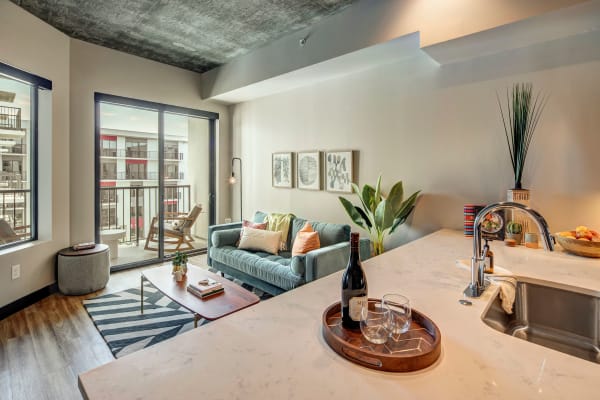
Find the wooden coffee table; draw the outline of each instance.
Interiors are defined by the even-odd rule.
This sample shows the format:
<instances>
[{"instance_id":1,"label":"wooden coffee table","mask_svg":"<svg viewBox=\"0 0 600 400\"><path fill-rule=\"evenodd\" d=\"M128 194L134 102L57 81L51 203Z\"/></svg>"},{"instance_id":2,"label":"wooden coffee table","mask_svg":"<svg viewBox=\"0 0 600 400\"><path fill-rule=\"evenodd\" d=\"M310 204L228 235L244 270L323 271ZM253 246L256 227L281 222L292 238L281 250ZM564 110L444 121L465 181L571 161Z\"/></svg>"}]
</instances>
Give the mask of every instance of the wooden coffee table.
<instances>
[{"instance_id":1,"label":"wooden coffee table","mask_svg":"<svg viewBox=\"0 0 600 400\"><path fill-rule=\"evenodd\" d=\"M141 278L141 311L143 315L143 288L144 280L148 281L163 294L194 314L194 327L196 327L199 319L215 320L260 302L259 296L218 275L195 266L188 264L188 271L186 276L181 282L177 282L172 274L172 264L167 264L159 267L142 271ZM223 284L224 292L204 299L198 297L187 291L188 282L197 282L208 277Z\"/></svg>"}]
</instances>

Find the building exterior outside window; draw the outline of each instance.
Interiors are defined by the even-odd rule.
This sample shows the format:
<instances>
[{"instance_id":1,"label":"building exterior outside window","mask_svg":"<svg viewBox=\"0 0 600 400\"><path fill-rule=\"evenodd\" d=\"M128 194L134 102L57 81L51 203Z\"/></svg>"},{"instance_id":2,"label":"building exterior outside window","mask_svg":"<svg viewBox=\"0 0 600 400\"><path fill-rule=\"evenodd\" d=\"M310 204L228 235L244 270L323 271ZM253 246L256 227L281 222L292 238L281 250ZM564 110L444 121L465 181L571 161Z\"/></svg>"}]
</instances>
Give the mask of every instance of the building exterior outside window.
<instances>
[{"instance_id":1,"label":"building exterior outside window","mask_svg":"<svg viewBox=\"0 0 600 400\"><path fill-rule=\"evenodd\" d=\"M100 139L100 156L101 172L100 193L101 213L100 230L115 229L125 229L127 233L123 240L129 242L139 239L144 240L152 218L159 214L157 206L159 169L158 152L158 139L155 132L137 130L117 129L112 128L101 128ZM189 185L184 179L185 164L187 160L187 132L168 137L164 145L164 178L168 181L164 196L164 210L169 213L186 212L189 205L184 204L183 198L190 195ZM133 129L135 125L122 124L122 128L129 127Z\"/></svg>"},{"instance_id":2,"label":"building exterior outside window","mask_svg":"<svg viewBox=\"0 0 600 400\"><path fill-rule=\"evenodd\" d=\"M38 124L46 124L45 120L39 121L37 111L41 91L52 89L52 83L45 79L28 73L7 65L0 63L0 247L27 240L37 240L37 209L34 207L37 187L36 178L37 171L33 168L34 162L37 158L36 147ZM42 125L45 129L48 125Z\"/></svg>"}]
</instances>

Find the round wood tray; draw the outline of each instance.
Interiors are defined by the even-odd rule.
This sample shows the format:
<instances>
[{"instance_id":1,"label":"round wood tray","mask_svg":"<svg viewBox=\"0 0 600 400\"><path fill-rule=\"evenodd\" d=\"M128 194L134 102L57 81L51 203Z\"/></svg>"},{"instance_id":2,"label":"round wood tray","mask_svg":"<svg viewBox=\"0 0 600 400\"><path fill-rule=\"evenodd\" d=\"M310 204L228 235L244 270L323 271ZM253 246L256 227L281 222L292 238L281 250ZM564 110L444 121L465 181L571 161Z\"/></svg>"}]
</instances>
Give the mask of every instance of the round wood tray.
<instances>
[{"instance_id":1,"label":"round wood tray","mask_svg":"<svg viewBox=\"0 0 600 400\"><path fill-rule=\"evenodd\" d=\"M435 323L425 315L412 308L412 322L409 329L406 333L390 338L387 343L378 345L367 341L359 330L355 331L344 328L341 322L341 307L340 302L336 302L327 308L323 313L322 330L326 342L338 354L354 363L377 370L395 372L408 372L425 368L432 364L439 358L441 351L441 334Z\"/></svg>"}]
</instances>

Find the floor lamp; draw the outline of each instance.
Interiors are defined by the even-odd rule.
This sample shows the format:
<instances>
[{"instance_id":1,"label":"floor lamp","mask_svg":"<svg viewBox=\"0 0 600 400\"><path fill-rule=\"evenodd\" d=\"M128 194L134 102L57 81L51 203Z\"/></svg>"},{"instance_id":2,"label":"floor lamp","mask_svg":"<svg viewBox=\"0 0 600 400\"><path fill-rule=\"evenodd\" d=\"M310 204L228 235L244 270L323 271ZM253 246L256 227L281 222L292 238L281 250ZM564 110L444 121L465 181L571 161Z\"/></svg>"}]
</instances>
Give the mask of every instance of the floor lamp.
<instances>
[{"instance_id":1,"label":"floor lamp","mask_svg":"<svg viewBox=\"0 0 600 400\"><path fill-rule=\"evenodd\" d=\"M232 185L236 183L238 181L235 175L234 170L234 164L235 160L239 160L239 172L240 194L240 221L242 221L242 162L241 158L235 157L233 158L232 159L231 172L231 176L229 179L229 183Z\"/></svg>"}]
</instances>

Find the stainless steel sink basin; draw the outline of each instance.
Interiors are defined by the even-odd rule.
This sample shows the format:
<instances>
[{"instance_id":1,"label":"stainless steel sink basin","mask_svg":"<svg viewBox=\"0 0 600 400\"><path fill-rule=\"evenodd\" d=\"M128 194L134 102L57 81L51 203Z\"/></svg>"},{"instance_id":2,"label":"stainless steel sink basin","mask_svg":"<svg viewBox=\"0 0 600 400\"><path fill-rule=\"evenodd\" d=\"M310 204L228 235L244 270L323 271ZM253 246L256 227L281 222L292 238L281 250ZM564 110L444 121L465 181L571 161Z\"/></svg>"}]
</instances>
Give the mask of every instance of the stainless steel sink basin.
<instances>
[{"instance_id":1,"label":"stainless steel sink basin","mask_svg":"<svg viewBox=\"0 0 600 400\"><path fill-rule=\"evenodd\" d=\"M517 282L516 297L512 315L506 314L502 308L499 295L492 301L482 317L483 321L492 328L506 334L596 363L600 363L600 298L597 294L587 290L555 283L525 278L518 278Z\"/></svg>"}]
</instances>

